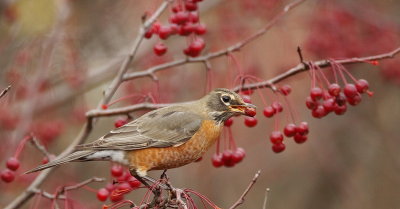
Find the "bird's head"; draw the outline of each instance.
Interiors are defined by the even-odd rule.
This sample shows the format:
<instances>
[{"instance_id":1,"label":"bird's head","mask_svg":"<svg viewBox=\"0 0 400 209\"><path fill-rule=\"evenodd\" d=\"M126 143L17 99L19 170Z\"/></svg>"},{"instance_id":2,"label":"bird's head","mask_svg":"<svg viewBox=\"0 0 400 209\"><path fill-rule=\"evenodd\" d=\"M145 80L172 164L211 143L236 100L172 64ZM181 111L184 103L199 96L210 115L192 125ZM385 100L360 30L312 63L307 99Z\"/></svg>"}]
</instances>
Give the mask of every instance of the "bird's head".
<instances>
[{"instance_id":1,"label":"bird's head","mask_svg":"<svg viewBox=\"0 0 400 209\"><path fill-rule=\"evenodd\" d=\"M223 122L233 116L240 115L254 116L255 112L256 106L252 104L246 103L243 100L238 94L230 90L222 88L218 88L209 93L206 97L206 105L209 113L212 118L220 122Z\"/></svg>"}]
</instances>

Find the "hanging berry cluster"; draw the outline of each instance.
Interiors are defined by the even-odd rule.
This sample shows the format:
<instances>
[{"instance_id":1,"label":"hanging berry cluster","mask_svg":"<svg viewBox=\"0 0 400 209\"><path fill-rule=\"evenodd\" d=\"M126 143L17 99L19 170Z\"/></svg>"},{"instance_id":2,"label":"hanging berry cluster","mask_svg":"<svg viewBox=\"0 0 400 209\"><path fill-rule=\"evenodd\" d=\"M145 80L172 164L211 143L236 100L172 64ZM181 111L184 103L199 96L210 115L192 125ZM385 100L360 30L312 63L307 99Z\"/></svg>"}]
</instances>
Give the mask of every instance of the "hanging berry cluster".
<instances>
[{"instance_id":1,"label":"hanging berry cluster","mask_svg":"<svg viewBox=\"0 0 400 209\"><path fill-rule=\"evenodd\" d=\"M6 162L6 169L0 172L1 180L6 183L10 183L14 181L15 179L17 170L20 168L20 161L19 159L22 152L27 142L33 139L31 135L27 135L29 136L24 137L19 144L13 157L10 157ZM42 161L42 165L48 162L50 160L46 157L44 157Z\"/></svg>"},{"instance_id":2,"label":"hanging berry cluster","mask_svg":"<svg viewBox=\"0 0 400 209\"><path fill-rule=\"evenodd\" d=\"M125 170L123 166L117 165L113 165L111 168L111 173L112 177L114 177L113 181L107 184L104 188L100 188L97 192L97 196L98 200L103 202L107 200L109 198L111 202L118 202L124 200L124 196L134 190L139 188L141 184L141 182L137 180L137 179L130 175L129 171Z\"/></svg>"},{"instance_id":3,"label":"hanging berry cluster","mask_svg":"<svg viewBox=\"0 0 400 209\"><path fill-rule=\"evenodd\" d=\"M184 54L191 57L195 57L199 56L201 52L205 47L205 41L198 36L204 34L208 31L205 25L199 22L198 2L203 0L179 0L174 2L174 4L171 9L172 13L169 17L169 24L162 25L158 22L156 22L145 32L144 37L150 39L154 34L159 36L160 41L154 45L153 50L156 55L161 56L167 52L168 48L161 40L165 40L174 35L178 35L182 36L187 37L187 47L183 51Z\"/></svg>"},{"instance_id":4,"label":"hanging berry cluster","mask_svg":"<svg viewBox=\"0 0 400 209\"><path fill-rule=\"evenodd\" d=\"M332 83L317 65L309 64L312 81L312 86L310 91L310 95L306 98L306 107L310 110L313 117L320 118L327 116L329 113L333 112L337 115L343 115L347 110L347 104L354 106L358 105L362 99L361 95L365 93L372 97L373 93L369 89L369 85L367 81L363 79L356 80L349 71L342 65L334 61L330 61L332 73L333 73L335 81ZM346 78L345 73L351 80L355 83L349 83ZM339 84L339 78L341 78L343 85L343 89Z\"/></svg>"},{"instance_id":5,"label":"hanging berry cluster","mask_svg":"<svg viewBox=\"0 0 400 209\"><path fill-rule=\"evenodd\" d=\"M225 145L224 148L226 149L222 152L220 152L220 140L217 141L217 147L216 152L213 156L211 160L214 167L219 167L223 166L228 167L232 167L241 162L245 156L245 151L242 147L237 147L233 137L231 127L233 123L233 118L229 118L225 123L224 125L225 125L223 141Z\"/></svg>"}]
</instances>

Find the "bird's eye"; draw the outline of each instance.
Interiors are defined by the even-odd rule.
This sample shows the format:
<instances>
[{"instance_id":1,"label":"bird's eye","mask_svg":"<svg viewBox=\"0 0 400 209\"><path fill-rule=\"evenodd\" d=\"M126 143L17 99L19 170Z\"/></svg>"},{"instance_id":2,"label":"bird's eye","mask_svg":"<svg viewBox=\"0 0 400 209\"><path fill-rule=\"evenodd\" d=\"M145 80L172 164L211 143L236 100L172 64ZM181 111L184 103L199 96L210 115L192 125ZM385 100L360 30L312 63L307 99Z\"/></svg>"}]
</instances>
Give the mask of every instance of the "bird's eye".
<instances>
[{"instance_id":1,"label":"bird's eye","mask_svg":"<svg viewBox=\"0 0 400 209\"><path fill-rule=\"evenodd\" d=\"M226 96L222 96L222 100L224 103L228 103L232 100L231 99L230 97L225 95Z\"/></svg>"}]
</instances>

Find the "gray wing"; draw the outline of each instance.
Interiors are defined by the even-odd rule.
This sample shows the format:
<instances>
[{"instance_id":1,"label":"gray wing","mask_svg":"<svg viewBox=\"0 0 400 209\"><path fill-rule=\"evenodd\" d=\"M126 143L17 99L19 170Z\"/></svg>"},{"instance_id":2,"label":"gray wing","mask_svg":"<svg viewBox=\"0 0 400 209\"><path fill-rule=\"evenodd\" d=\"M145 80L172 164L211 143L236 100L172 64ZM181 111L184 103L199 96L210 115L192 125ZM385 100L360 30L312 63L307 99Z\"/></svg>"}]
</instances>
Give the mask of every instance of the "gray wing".
<instances>
[{"instance_id":1,"label":"gray wing","mask_svg":"<svg viewBox=\"0 0 400 209\"><path fill-rule=\"evenodd\" d=\"M146 114L134 121L112 131L100 139L88 144L80 145L75 148L78 150L108 150L112 149L117 150L134 150L152 147L163 147L178 146L182 144L192 137L200 127L202 122L201 116L193 113L186 112L186 111L163 108Z\"/></svg>"}]
</instances>

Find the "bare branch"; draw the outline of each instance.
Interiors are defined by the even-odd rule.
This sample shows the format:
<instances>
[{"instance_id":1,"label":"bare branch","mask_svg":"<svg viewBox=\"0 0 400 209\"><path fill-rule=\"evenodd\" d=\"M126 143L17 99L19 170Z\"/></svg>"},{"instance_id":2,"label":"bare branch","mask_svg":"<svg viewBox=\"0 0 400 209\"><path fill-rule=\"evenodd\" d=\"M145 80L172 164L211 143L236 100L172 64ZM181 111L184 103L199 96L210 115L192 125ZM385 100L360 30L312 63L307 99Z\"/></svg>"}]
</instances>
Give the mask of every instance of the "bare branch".
<instances>
[{"instance_id":1,"label":"bare branch","mask_svg":"<svg viewBox=\"0 0 400 209\"><path fill-rule=\"evenodd\" d=\"M266 209L267 207L268 195L270 191L270 190L268 187L265 192L265 196L263 204L263 209Z\"/></svg>"},{"instance_id":2,"label":"bare branch","mask_svg":"<svg viewBox=\"0 0 400 209\"><path fill-rule=\"evenodd\" d=\"M237 201L237 202L233 204L230 208L231 209L237 208L240 205L244 202L244 199L245 197L256 182L259 177L259 176L261 172L261 170L259 170L255 175L250 183L246 189Z\"/></svg>"},{"instance_id":3,"label":"bare branch","mask_svg":"<svg viewBox=\"0 0 400 209\"><path fill-rule=\"evenodd\" d=\"M244 85L239 85L232 89L237 92L241 90L253 89L254 90L260 88L272 88L274 83L275 84L287 78L304 71L309 69L302 63L275 77L265 81L250 84ZM368 61L373 61L391 58L394 58L400 51L400 46L394 50L388 53L380 54L377 55L358 58L340 59L334 61L337 63L343 64L343 65L347 64L360 63ZM313 62L314 65L323 68L330 66L330 60L321 60Z\"/></svg>"},{"instance_id":4,"label":"bare branch","mask_svg":"<svg viewBox=\"0 0 400 209\"><path fill-rule=\"evenodd\" d=\"M36 188L31 190L31 192L42 195L44 197L45 197L49 199L65 199L66 197L62 194L66 192L66 191L75 190L87 185L93 182L102 182L106 179L103 178L93 177L82 182L71 186L67 186L62 189L59 193L55 194L51 194L45 191L37 189Z\"/></svg>"},{"instance_id":5,"label":"bare branch","mask_svg":"<svg viewBox=\"0 0 400 209\"><path fill-rule=\"evenodd\" d=\"M10 85L4 89L0 94L0 98L1 98L8 92L11 87L11 85Z\"/></svg>"},{"instance_id":6,"label":"bare branch","mask_svg":"<svg viewBox=\"0 0 400 209\"><path fill-rule=\"evenodd\" d=\"M51 156L52 156L42 144L33 136L31 138L31 143L41 152L50 160L51 160Z\"/></svg>"},{"instance_id":7,"label":"bare branch","mask_svg":"<svg viewBox=\"0 0 400 209\"><path fill-rule=\"evenodd\" d=\"M91 110L85 115L90 118L110 116L119 115L124 115L128 113L137 111L142 110L150 110L164 107L174 105L185 104L182 103L156 104L145 102L147 103L141 103L125 107L120 108L116 108L105 110ZM287 71L272 78L261 82L244 85L238 85L232 89L237 92L241 90L253 89L266 88L277 88L273 85L281 81L297 74L304 71L306 71L309 69L303 64L301 63L296 66L288 70ZM383 59L392 58L396 55L400 53L400 47L391 52L372 56L357 58L351 58L347 59L335 60L335 62L343 64L347 64L358 63L368 61L382 60ZM329 60L321 60L317 61L311 63L322 68L330 66Z\"/></svg>"}]
</instances>

